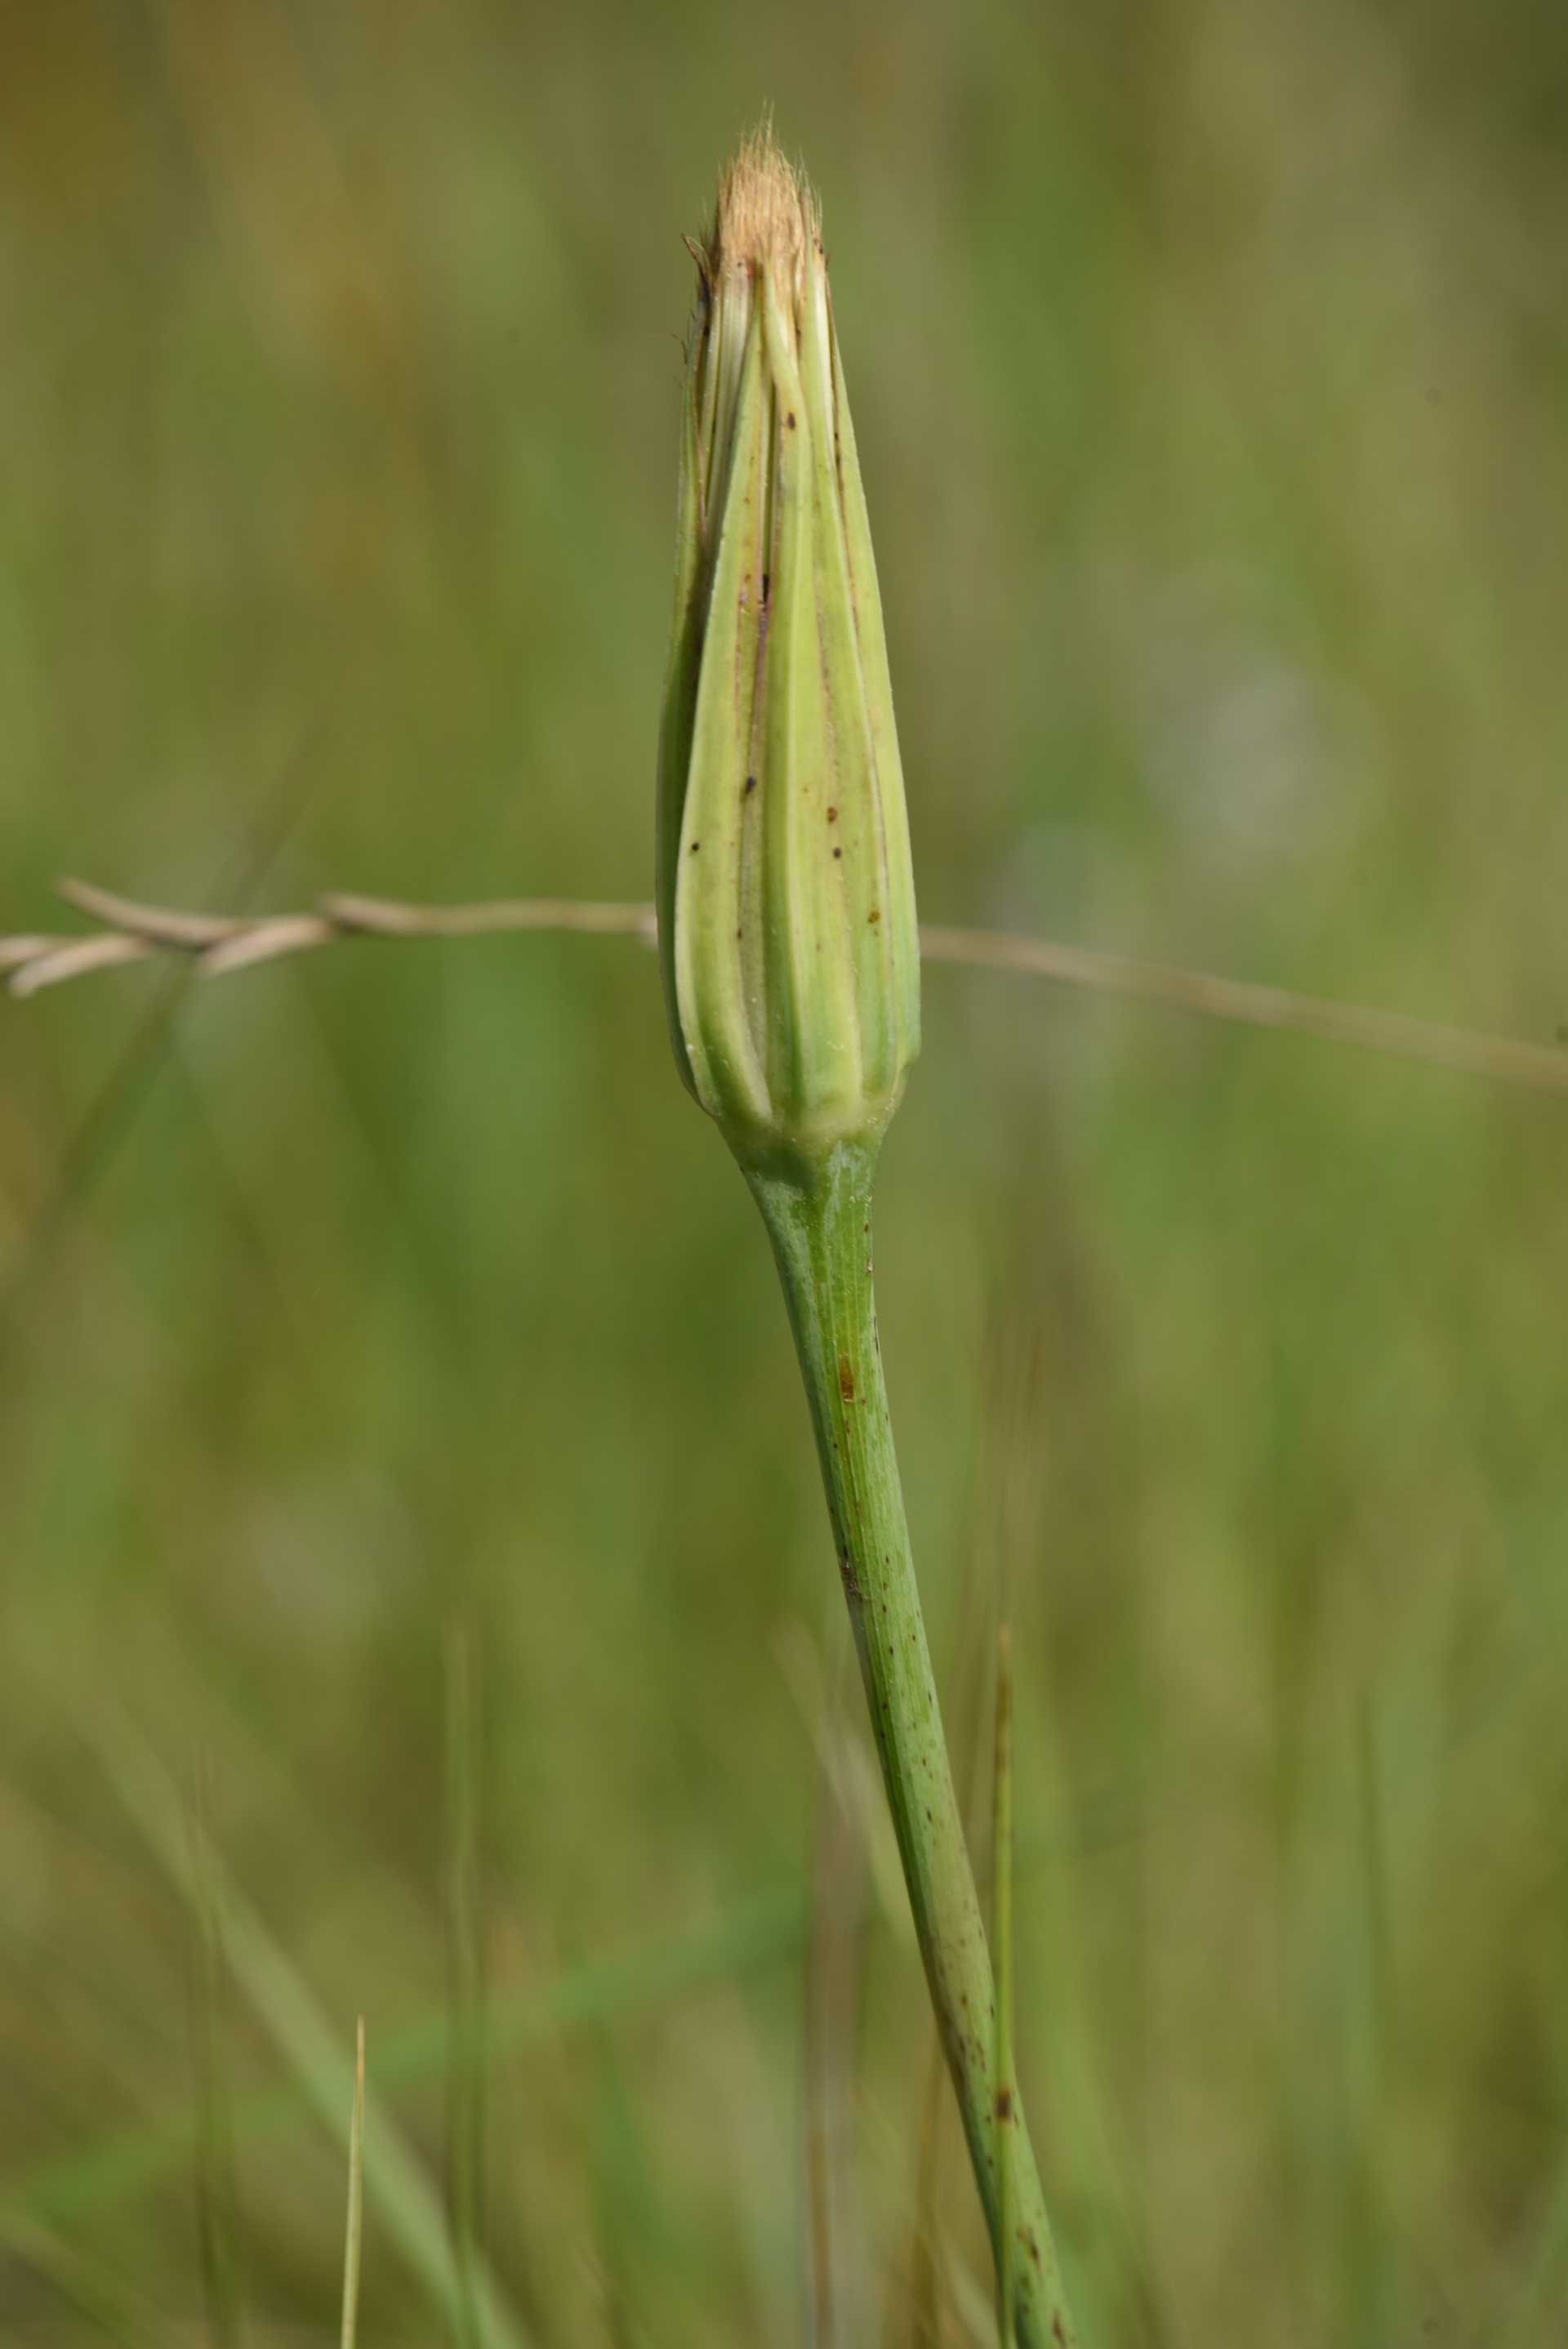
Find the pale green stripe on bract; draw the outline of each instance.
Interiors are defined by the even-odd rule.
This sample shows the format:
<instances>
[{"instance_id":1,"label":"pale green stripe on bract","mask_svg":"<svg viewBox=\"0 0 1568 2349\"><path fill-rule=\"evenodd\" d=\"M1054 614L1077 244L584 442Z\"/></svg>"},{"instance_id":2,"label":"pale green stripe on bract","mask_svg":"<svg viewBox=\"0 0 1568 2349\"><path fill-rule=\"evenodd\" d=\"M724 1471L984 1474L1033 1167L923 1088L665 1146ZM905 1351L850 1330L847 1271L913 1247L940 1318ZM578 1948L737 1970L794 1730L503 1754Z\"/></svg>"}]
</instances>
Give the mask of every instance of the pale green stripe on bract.
<instances>
[{"instance_id":1,"label":"pale green stripe on bract","mask_svg":"<svg viewBox=\"0 0 1568 2349\"><path fill-rule=\"evenodd\" d=\"M903 800L895 745L890 767L873 733L861 652L859 611L860 586L851 567L846 536L840 436L841 388L836 384L826 276L819 257L812 256L802 306L801 368L810 431L819 614L822 666L834 743L836 774L831 822L819 810L829 875L839 877L848 943L854 962L863 1085L870 1094L887 1095L890 1111L903 1071L901 1003L895 983L892 884L887 851L887 793Z\"/></svg>"},{"instance_id":2,"label":"pale green stripe on bract","mask_svg":"<svg viewBox=\"0 0 1568 2349\"><path fill-rule=\"evenodd\" d=\"M765 823L769 850L765 893L770 974L778 982L769 989L770 1072L776 1074L774 1106L797 1136L829 1140L860 1119L862 1091L857 990L838 893L831 885L824 813L836 786L819 626L810 427L796 348L795 326L769 277L765 298L764 328L775 391L776 558L766 664Z\"/></svg>"},{"instance_id":3,"label":"pale green stripe on bract","mask_svg":"<svg viewBox=\"0 0 1568 2349\"><path fill-rule=\"evenodd\" d=\"M709 587L674 887L674 958L679 1024L699 1100L720 1117L761 1125L768 1119L769 1087L747 1015L738 950L746 916L740 892L742 813L755 684L762 559L763 454L767 409L759 336L753 329L740 376L728 482L717 523L718 536Z\"/></svg>"},{"instance_id":4,"label":"pale green stripe on bract","mask_svg":"<svg viewBox=\"0 0 1568 2349\"><path fill-rule=\"evenodd\" d=\"M694 369L689 367L682 407L682 431L677 492L677 539L674 609L659 739L655 830L655 899L659 960L669 1028L682 1080L694 1093L696 1088L679 1015L674 954L676 892L679 870L679 851L702 653L701 571L703 557L702 510L704 495L699 442L698 388Z\"/></svg>"},{"instance_id":5,"label":"pale green stripe on bract","mask_svg":"<svg viewBox=\"0 0 1568 2349\"><path fill-rule=\"evenodd\" d=\"M847 550L852 585L869 719L880 772L885 781L882 806L888 885L886 923L899 1010L896 1046L905 1070L918 1054L920 1043L920 962L911 842L883 621L868 514L836 332L831 338L841 481Z\"/></svg>"}]
</instances>

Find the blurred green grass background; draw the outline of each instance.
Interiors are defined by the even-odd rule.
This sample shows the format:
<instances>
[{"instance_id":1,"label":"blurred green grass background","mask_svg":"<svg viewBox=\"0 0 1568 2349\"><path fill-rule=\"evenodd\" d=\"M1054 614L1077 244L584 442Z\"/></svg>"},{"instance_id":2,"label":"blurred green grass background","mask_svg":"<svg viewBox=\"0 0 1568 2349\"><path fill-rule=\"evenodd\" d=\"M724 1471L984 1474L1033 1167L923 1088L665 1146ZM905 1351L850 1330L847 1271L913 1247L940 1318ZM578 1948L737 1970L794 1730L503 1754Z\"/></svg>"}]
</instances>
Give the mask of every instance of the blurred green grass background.
<instances>
[{"instance_id":1,"label":"blurred green grass background","mask_svg":"<svg viewBox=\"0 0 1568 2349\"><path fill-rule=\"evenodd\" d=\"M60 0L0 16L1 927L47 927L57 871L174 904L288 905L330 886L409 895L647 895L687 257L723 152L766 100L820 186L889 624L923 908L1548 1040L1566 1018L1563 627L1568 574L1568 16L1528 0L1119 0L1117 5L509 6L500 0ZM143 1739L346 2053L363 2011L376 2085L437 2192L482 2137L483 2238L521 2336L546 2344L795 2344L808 2333L806 1950L813 1879L846 1906L856 1838L823 1833L822 1753L852 1795L864 1756L803 1406L750 1203L672 1074L652 960L627 942L545 938L346 949L179 997L130 971L0 1013L0 2333L17 2343L335 2338L344 2168L244 1982L226 1979L213 1862L187 1900L123 1804ZM882 1316L916 1546L960 1759L983 1749L985 1643L1004 1602L1016 1627L1020 2070L1091 2344L1550 2344L1568 2324L1568 1500L1562 1107L1354 1054L934 969L924 1057L887 1150L881 1197ZM869 1931L837 1952L829 2089L853 2115L832 2159L841 2342L872 2340L915 2207L928 2023L869 1804ZM362 2338L448 2338L371 2207ZM477 1958L490 2018L482 2099L443 2088L442 2011L469 2045ZM971 2187L947 2147L942 2255L984 2275ZM453 1639L475 1689L466 1763L449 1763ZM943 2339L976 2331L958 2274Z\"/></svg>"}]
</instances>

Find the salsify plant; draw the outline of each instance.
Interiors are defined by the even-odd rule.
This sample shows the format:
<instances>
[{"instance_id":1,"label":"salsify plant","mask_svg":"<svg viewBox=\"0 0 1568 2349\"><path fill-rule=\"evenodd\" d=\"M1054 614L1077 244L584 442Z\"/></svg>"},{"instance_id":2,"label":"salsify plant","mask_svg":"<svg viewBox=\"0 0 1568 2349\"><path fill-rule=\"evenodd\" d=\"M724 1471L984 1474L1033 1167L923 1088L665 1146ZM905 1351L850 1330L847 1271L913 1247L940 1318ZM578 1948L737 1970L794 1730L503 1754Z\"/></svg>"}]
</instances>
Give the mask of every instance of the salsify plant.
<instances>
[{"instance_id":1,"label":"salsify plant","mask_svg":"<svg viewBox=\"0 0 1568 2349\"><path fill-rule=\"evenodd\" d=\"M834 326L819 212L811 192L764 130L745 144L723 172L712 229L693 249L699 285L688 346L680 471L676 602L660 745L656 887L661 966L676 1061L688 1088L718 1124L752 1190L771 1240L810 1409L841 1578L931 1997L1018 2342L1066 2349L1076 2338L1005 2035L999 2034L993 1971L945 1745L911 1551L880 1355L872 1280L872 1194L880 1145L919 1047L919 948L907 818L870 530Z\"/></svg>"}]
</instances>

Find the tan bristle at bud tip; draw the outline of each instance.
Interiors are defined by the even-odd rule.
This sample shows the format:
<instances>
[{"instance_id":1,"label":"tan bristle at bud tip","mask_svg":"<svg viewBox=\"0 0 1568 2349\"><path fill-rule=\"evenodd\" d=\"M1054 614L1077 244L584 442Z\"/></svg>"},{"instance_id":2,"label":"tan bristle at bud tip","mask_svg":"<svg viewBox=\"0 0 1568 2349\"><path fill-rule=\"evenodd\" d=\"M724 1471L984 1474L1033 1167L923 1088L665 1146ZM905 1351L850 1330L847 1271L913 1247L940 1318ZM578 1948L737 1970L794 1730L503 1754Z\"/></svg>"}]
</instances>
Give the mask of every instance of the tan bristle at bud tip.
<instances>
[{"instance_id":1,"label":"tan bristle at bud tip","mask_svg":"<svg viewBox=\"0 0 1568 2349\"><path fill-rule=\"evenodd\" d=\"M727 268L747 271L771 265L787 271L798 269L810 247L820 240L820 215L815 196L801 172L786 159L767 119L744 140L721 173L714 224L707 242L706 259L710 279Z\"/></svg>"}]
</instances>

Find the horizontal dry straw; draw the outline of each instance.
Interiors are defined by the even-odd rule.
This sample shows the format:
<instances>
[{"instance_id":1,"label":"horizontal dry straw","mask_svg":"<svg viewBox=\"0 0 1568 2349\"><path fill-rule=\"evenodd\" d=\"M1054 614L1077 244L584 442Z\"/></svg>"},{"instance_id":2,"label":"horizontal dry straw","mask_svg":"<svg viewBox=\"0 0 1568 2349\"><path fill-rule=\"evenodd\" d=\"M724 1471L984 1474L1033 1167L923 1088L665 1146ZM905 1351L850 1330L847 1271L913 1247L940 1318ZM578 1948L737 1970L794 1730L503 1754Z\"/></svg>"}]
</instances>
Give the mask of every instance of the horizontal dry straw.
<instances>
[{"instance_id":1,"label":"horizontal dry straw","mask_svg":"<svg viewBox=\"0 0 1568 2349\"><path fill-rule=\"evenodd\" d=\"M421 904L340 892L323 893L307 910L247 916L205 913L147 904L79 880L62 879L60 898L99 926L85 932L0 934L0 972L10 993L21 999L112 968L181 957L205 979L353 940L437 941L505 934L550 933L631 936L651 947L656 940L656 914L652 903L526 897L450 904ZM1392 1012L1035 936L926 924L919 930L922 962L994 969L1230 1024L1313 1038L1528 1091L1568 1096L1568 1051L1553 1046L1428 1021Z\"/></svg>"}]
</instances>

